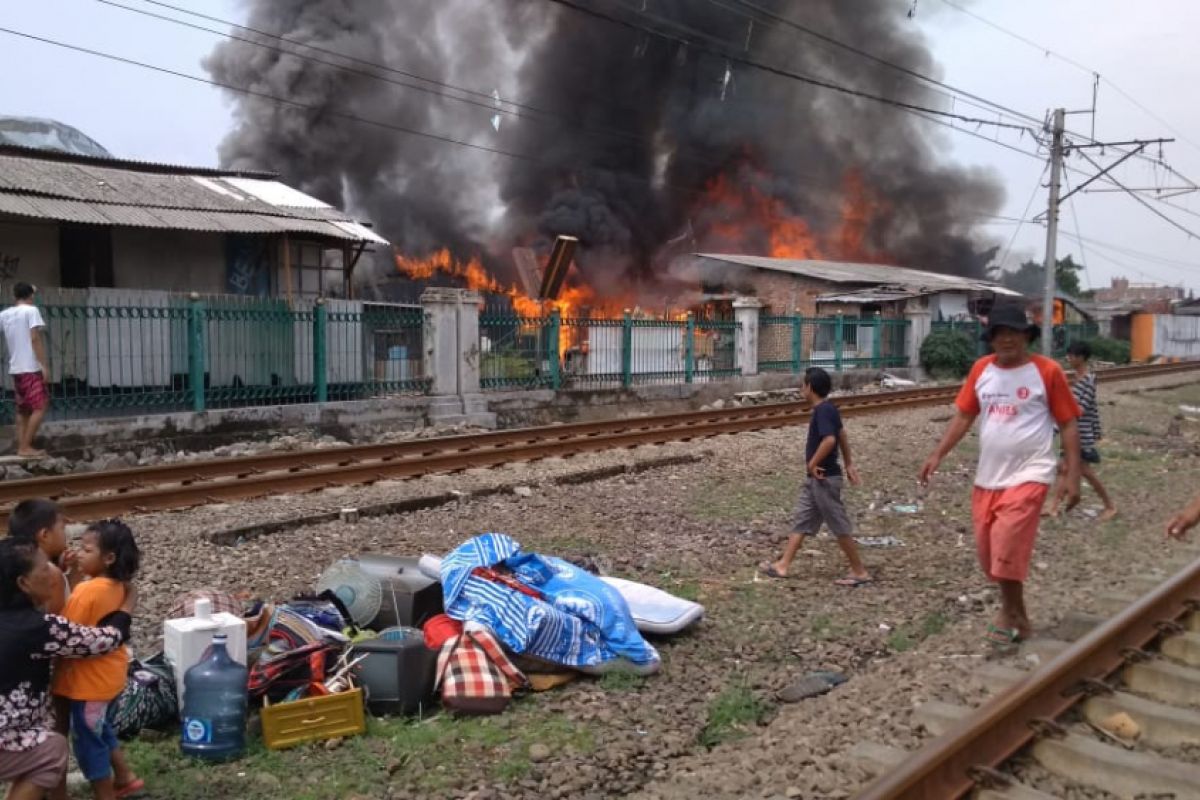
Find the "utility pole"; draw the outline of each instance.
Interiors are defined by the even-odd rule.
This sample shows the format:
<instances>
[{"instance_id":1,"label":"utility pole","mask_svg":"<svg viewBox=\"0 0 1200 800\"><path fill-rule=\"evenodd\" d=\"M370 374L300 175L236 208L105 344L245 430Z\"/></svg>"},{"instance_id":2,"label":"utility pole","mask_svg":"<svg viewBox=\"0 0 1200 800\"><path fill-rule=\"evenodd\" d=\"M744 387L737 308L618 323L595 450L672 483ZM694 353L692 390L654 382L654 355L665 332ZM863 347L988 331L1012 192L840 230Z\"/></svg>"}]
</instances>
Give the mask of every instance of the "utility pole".
<instances>
[{"instance_id":1,"label":"utility pole","mask_svg":"<svg viewBox=\"0 0 1200 800\"><path fill-rule=\"evenodd\" d=\"M1054 306L1056 286L1056 253L1060 187L1063 156L1063 143L1065 123L1065 109L1059 108L1054 111L1053 120L1051 156L1051 168L1047 217L1047 239L1045 257L1045 293L1043 301L1042 328L1042 349L1045 356L1052 356L1054 338L1053 334Z\"/></svg>"}]
</instances>

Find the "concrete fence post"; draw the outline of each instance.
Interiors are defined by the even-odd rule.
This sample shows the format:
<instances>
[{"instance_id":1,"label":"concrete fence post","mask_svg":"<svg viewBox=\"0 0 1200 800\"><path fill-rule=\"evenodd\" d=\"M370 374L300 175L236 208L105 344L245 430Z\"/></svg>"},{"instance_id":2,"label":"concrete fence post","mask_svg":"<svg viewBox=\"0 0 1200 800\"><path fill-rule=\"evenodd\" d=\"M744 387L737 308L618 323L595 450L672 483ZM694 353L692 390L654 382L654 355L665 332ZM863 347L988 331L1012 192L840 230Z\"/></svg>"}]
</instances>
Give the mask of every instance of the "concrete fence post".
<instances>
[{"instance_id":1,"label":"concrete fence post","mask_svg":"<svg viewBox=\"0 0 1200 800\"><path fill-rule=\"evenodd\" d=\"M420 298L424 314L423 343L423 367L425 377L430 380L430 394L436 396L458 395L458 324L459 290L445 287L431 287L424 290ZM476 321L476 334L478 337L478 321Z\"/></svg>"},{"instance_id":2,"label":"concrete fence post","mask_svg":"<svg viewBox=\"0 0 1200 800\"><path fill-rule=\"evenodd\" d=\"M735 369L739 369L742 377L758 375L760 313L763 305L758 299L750 297L738 297L733 302L734 315L737 326L735 333Z\"/></svg>"},{"instance_id":3,"label":"concrete fence post","mask_svg":"<svg viewBox=\"0 0 1200 800\"><path fill-rule=\"evenodd\" d=\"M931 331L932 321L932 313L926 308L907 308L905 312L906 327L905 344L905 354L908 367L920 367L920 350L924 341Z\"/></svg>"},{"instance_id":4,"label":"concrete fence post","mask_svg":"<svg viewBox=\"0 0 1200 800\"><path fill-rule=\"evenodd\" d=\"M482 303L482 294L473 290L458 290L456 314L457 322L456 331L457 393L463 397L477 395L481 392L481 345L479 329L480 307Z\"/></svg>"}]
</instances>

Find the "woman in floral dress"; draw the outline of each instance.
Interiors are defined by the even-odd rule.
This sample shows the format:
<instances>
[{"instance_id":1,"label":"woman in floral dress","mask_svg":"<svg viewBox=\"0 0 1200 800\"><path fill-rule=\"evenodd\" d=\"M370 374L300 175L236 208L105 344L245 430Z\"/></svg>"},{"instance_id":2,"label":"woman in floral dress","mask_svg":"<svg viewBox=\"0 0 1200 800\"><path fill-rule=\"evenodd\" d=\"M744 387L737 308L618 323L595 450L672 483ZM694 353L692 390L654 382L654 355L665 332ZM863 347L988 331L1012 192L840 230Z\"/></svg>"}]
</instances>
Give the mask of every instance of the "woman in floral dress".
<instances>
[{"instance_id":1,"label":"woman in floral dress","mask_svg":"<svg viewBox=\"0 0 1200 800\"><path fill-rule=\"evenodd\" d=\"M0 541L0 736L0 783L10 783L7 800L41 800L46 792L57 787L65 775L68 747L65 737L55 732L51 717L49 689L53 658L79 658L103 654L118 648L128 639L132 613L136 604L136 593L131 587L122 608L102 621L101 627L80 626L42 610L47 602L62 591L62 575L35 544L5 539Z\"/></svg>"}]
</instances>

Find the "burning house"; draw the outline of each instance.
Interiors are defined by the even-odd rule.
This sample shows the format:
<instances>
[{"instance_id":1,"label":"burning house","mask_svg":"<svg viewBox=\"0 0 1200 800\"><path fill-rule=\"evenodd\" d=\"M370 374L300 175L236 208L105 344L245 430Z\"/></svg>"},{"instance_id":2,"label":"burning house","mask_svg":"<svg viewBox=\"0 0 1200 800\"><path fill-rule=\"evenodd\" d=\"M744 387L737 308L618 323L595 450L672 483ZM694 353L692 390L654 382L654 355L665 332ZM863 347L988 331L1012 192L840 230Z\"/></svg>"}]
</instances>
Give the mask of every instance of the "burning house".
<instances>
[{"instance_id":1,"label":"burning house","mask_svg":"<svg viewBox=\"0 0 1200 800\"><path fill-rule=\"evenodd\" d=\"M884 318L903 319L906 311L915 308L927 310L935 321L953 321L973 317L981 300L989 300L997 294L1016 296L1020 294L991 281L887 265L710 253L695 255L677 270L690 272L704 289L707 297L724 299L739 295L756 297L769 312L781 315L796 313L809 317L843 315L853 317L871 317L878 314Z\"/></svg>"},{"instance_id":2,"label":"burning house","mask_svg":"<svg viewBox=\"0 0 1200 800\"><path fill-rule=\"evenodd\" d=\"M1003 204L1001 184L989 171L947 164L928 121L897 109L728 61L674 38L642 30L638 13L612 9L616 22L561 6L477 3L466 0L411 0L387 15L365 5L313 0L252 0L248 26L366 63L397 68L441 88L434 92L409 90L360 68L344 70L245 41L222 42L205 64L216 81L292 97L309 110L279 105L256 95L233 94L239 124L220 147L227 168L269 166L303 190L362 213L396 246L397 259L375 258L374 271L358 273L362 282L443 282L486 290L522 314L545 310L521 273L548 259L556 236L575 236L580 246L554 306L568 316L618 316L626 308L665 318L713 304L710 288L672 269L679 256L691 253L746 253L786 260L851 262L884 269L886 264L930 265L947 275L982 277L994 251L978 222ZM652 10L660 26L690 30L710 41L737 42L755 61L819 75L833 69L846 84L905 102L933 105L944 101L920 83L906 81L848 54L797 45L795 29L754 23L745 12L712 4L664 0ZM765 0L766 9L846 41L869 41L893 63L924 73L935 69L931 56L901 9L887 0L845 3ZM909 282L885 279L829 282L822 293ZM387 126L354 125L346 116L386 120ZM800 292L794 302L815 312L815 298ZM771 305L794 307L789 288ZM779 280L794 285L801 279L774 269ZM397 135L394 125L424 134Z\"/></svg>"}]
</instances>

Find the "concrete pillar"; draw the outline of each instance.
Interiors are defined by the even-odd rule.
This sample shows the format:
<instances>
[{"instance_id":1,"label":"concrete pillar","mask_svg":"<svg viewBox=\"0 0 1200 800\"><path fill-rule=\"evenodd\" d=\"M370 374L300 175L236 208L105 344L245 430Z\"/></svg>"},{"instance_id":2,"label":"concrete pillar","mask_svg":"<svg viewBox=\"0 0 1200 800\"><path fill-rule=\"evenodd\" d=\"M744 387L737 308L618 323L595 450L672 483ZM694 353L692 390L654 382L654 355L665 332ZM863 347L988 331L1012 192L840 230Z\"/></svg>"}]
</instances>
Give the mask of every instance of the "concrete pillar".
<instances>
[{"instance_id":1,"label":"concrete pillar","mask_svg":"<svg viewBox=\"0 0 1200 800\"><path fill-rule=\"evenodd\" d=\"M459 290L457 310L457 352L458 374L458 394L465 396L477 395L481 389L481 354L479 334L479 308L483 298L479 292L471 290Z\"/></svg>"},{"instance_id":2,"label":"concrete pillar","mask_svg":"<svg viewBox=\"0 0 1200 800\"><path fill-rule=\"evenodd\" d=\"M423 291L420 300L424 310L423 349L423 360L424 376L432 379L431 394L435 396L457 395L459 384L459 324L460 290L452 288L430 287ZM476 320L476 351L478 346Z\"/></svg>"},{"instance_id":3,"label":"concrete pillar","mask_svg":"<svg viewBox=\"0 0 1200 800\"><path fill-rule=\"evenodd\" d=\"M926 308L914 308L910 307L905 309L905 318L909 323L906 335L906 352L909 368L920 368L920 350L925 338L931 333L932 313Z\"/></svg>"},{"instance_id":4,"label":"concrete pillar","mask_svg":"<svg viewBox=\"0 0 1200 800\"><path fill-rule=\"evenodd\" d=\"M735 368L740 368L742 376L752 376L757 375L760 312L763 305L757 298L739 297L733 301L735 320L739 325L735 335Z\"/></svg>"},{"instance_id":5,"label":"concrete pillar","mask_svg":"<svg viewBox=\"0 0 1200 800\"><path fill-rule=\"evenodd\" d=\"M432 379L432 400L429 407L429 419L436 424L456 424L464 422L485 427L495 427L495 415L487 411L487 399L481 393L481 349L479 335L479 308L482 298L477 291L453 288L429 287L421 294L421 303L424 308L424 361L425 375Z\"/></svg>"}]
</instances>

